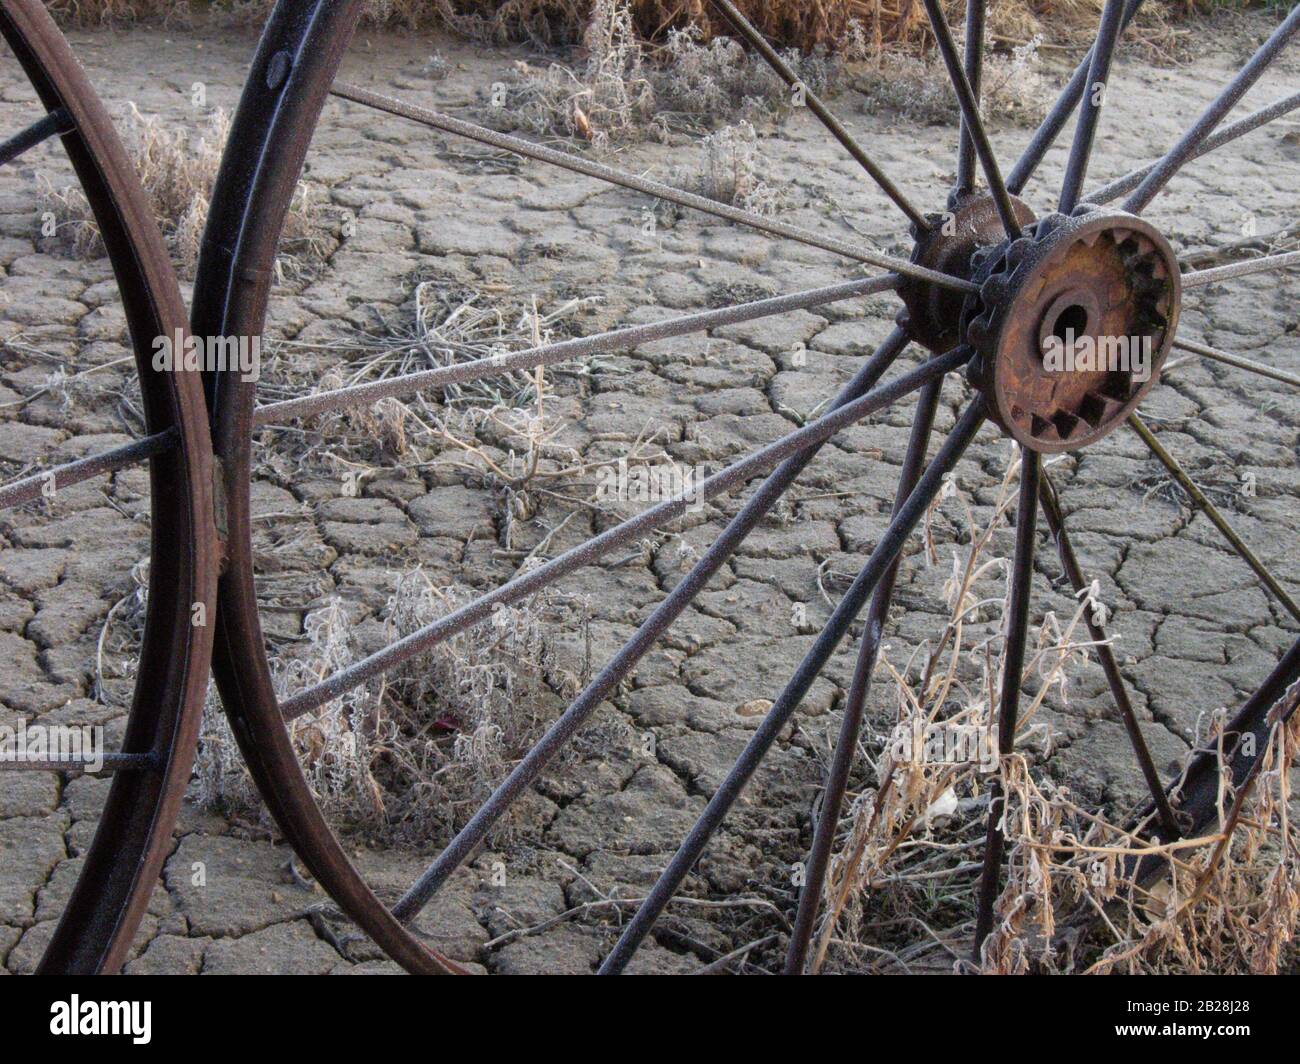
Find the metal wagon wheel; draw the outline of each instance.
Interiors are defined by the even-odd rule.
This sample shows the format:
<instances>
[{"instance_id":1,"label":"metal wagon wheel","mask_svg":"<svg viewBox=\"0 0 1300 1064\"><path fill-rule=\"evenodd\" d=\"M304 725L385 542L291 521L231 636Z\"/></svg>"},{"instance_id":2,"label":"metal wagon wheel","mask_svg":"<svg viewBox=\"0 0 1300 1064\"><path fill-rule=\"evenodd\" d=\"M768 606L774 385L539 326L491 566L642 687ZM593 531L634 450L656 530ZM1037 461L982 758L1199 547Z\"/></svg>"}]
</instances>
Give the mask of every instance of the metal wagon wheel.
<instances>
[{"instance_id":1,"label":"metal wagon wheel","mask_svg":"<svg viewBox=\"0 0 1300 1064\"><path fill-rule=\"evenodd\" d=\"M231 376L212 380L217 450L226 473L230 536L215 660L223 700L261 793L289 839L336 901L392 956L411 971L447 971L455 966L427 950L407 926L778 501L831 435L916 392L917 405L892 520L806 656L600 969L622 972L863 608L871 605L828 779L788 955L788 971L803 971L902 547L982 424L990 420L1020 445L1023 460L999 716L1000 753L1013 752L1025 651L1039 510L1060 548L1064 572L1081 590L1083 577L1040 457L1079 449L1129 425L1189 491L1263 585L1300 621L1300 609L1135 413L1173 346L1180 346L1295 385L1300 378L1176 339L1181 299L1211 281L1295 265L1300 254L1274 255L1218 269L1183 272L1165 237L1138 215L1186 163L1296 108L1296 93L1219 129L1223 119L1300 28L1300 9L1293 10L1177 143L1155 162L1101 188L1084 190L1105 84L1119 37L1141 0L1108 0L1094 44L1014 167L1004 176L982 122L978 102L985 4L970 3L962 57L936 0L925 5L962 112L957 178L944 215L922 213L813 93L801 86L807 105L910 222L915 251L907 262L864 245L797 228L423 107L334 81L361 6L350 2L280 3L270 17L236 118L207 233L194 324L199 332L254 334L263 327L277 239L321 111L329 95L502 151L559 167L879 269L880 276L259 406L252 387ZM890 289L904 301L899 324L822 416L706 480L706 499L767 475L720 536L392 908L378 902L333 836L297 763L287 724L547 585L685 514L684 499L666 501L517 577L427 627L281 702L274 692L258 615L250 534L249 473L254 430L437 387L588 356ZM1198 754L1178 787L1160 781L1113 655L1095 629L1101 663L1151 797L1143 830L1165 841L1202 831L1217 815L1218 762ZM1080 335L1133 335L1152 344L1156 367L1146 383L1125 372L1071 373L1054 380L1042 366L1043 343L1069 325ZM1238 711L1226 739L1237 786L1252 778L1245 733L1264 739L1284 716L1270 713L1300 675L1299 642ZM1078 120L1060 192L1039 215L1018 197L1084 97L1088 101ZM993 924L1004 845L995 792L978 895L975 956ZM942 379L959 370L975 384L975 398L927 462ZM720 15L792 86L798 77L729 1L714 0ZM910 341L932 352L921 367L881 382Z\"/></svg>"},{"instance_id":2,"label":"metal wagon wheel","mask_svg":"<svg viewBox=\"0 0 1300 1064\"><path fill-rule=\"evenodd\" d=\"M190 777L209 671L218 553L213 515L211 447L201 380L196 372L154 370L155 338L183 335L187 327L177 279L132 163L80 63L39 0L0 0L0 30L32 86L45 113L0 145L0 164L10 164L31 147L60 136L107 248L132 339L147 433L135 442L0 486L0 510L43 501L66 487L148 461L151 475L151 544L149 592L133 700L120 752L104 755L104 769L115 773L94 839L84 856L84 867L38 970L45 973L115 973L125 960L171 845L173 827ZM79 771L79 764L4 762L1 769Z\"/></svg>"}]
</instances>

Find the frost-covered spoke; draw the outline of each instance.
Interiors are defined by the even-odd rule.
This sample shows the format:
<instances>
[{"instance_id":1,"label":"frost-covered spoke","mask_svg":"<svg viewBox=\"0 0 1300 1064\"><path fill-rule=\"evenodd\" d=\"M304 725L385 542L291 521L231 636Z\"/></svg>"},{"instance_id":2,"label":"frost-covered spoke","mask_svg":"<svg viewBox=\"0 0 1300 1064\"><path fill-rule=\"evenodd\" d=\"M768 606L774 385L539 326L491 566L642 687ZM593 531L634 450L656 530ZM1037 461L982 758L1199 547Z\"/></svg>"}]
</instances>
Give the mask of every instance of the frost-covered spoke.
<instances>
[{"instance_id":1,"label":"frost-covered spoke","mask_svg":"<svg viewBox=\"0 0 1300 1064\"><path fill-rule=\"evenodd\" d=\"M176 445L177 436L171 429L107 451L40 472L0 487L0 510L30 502L42 497L51 498L60 490L95 477L122 469L165 453Z\"/></svg>"},{"instance_id":2,"label":"frost-covered spoke","mask_svg":"<svg viewBox=\"0 0 1300 1064\"><path fill-rule=\"evenodd\" d=\"M338 84L331 90L335 96L505 151L546 163L765 232L847 257L854 260L955 290L975 291L972 282L921 267L857 244L853 244L780 222L568 153L556 150L354 86Z\"/></svg>"},{"instance_id":3,"label":"frost-covered spoke","mask_svg":"<svg viewBox=\"0 0 1300 1064\"><path fill-rule=\"evenodd\" d=\"M981 397L969 405L884 534L785 689L781 693L658 880L601 967L600 974L620 974L632 958L777 739L897 556L988 415Z\"/></svg>"},{"instance_id":4,"label":"frost-covered spoke","mask_svg":"<svg viewBox=\"0 0 1300 1064\"><path fill-rule=\"evenodd\" d=\"M927 13L961 109L964 125L972 141L1005 231L1011 239L1017 239L1021 232L1009 195L980 114L979 102L964 70L939 0L924 0Z\"/></svg>"},{"instance_id":5,"label":"frost-covered spoke","mask_svg":"<svg viewBox=\"0 0 1300 1064\"><path fill-rule=\"evenodd\" d=\"M1300 6L1296 6L1219 95L1206 107L1193 125L1153 168L1124 202L1123 209L1132 213L1141 213L1194 154L1219 123L1266 70L1300 27Z\"/></svg>"},{"instance_id":6,"label":"frost-covered spoke","mask_svg":"<svg viewBox=\"0 0 1300 1064\"><path fill-rule=\"evenodd\" d=\"M1204 140L1187 161L1195 160L1236 139L1300 107L1300 91L1281 98L1220 130ZM1103 205L1136 188L1147 175L1153 171L1157 163L1153 163L1134 170L1092 191L1084 197L1086 202Z\"/></svg>"},{"instance_id":7,"label":"frost-covered spoke","mask_svg":"<svg viewBox=\"0 0 1300 1064\"><path fill-rule=\"evenodd\" d=\"M1195 287L1248 275L1284 270L1300 264L1300 251L1296 251L1252 259L1213 268L1184 273L1181 278L1183 288Z\"/></svg>"},{"instance_id":8,"label":"frost-covered spoke","mask_svg":"<svg viewBox=\"0 0 1300 1064\"><path fill-rule=\"evenodd\" d=\"M1175 347L1209 359L1300 388L1300 375L1293 374L1241 356L1192 341L1174 340Z\"/></svg>"},{"instance_id":9,"label":"frost-covered spoke","mask_svg":"<svg viewBox=\"0 0 1300 1064\"><path fill-rule=\"evenodd\" d=\"M1076 68L1071 78L1048 114L1041 122L1021 156L1007 176L1007 187L1012 194L1020 194L1053 144L1081 99L1088 80L1088 74L1093 54L1091 49ZM1144 0L1128 0L1124 12L1121 29L1126 28Z\"/></svg>"},{"instance_id":10,"label":"frost-covered spoke","mask_svg":"<svg viewBox=\"0 0 1300 1064\"><path fill-rule=\"evenodd\" d=\"M736 31L753 47L792 90L798 93L808 108L910 220L922 230L929 229L930 223L873 161L857 141L771 45L729 0L711 0Z\"/></svg>"},{"instance_id":11,"label":"frost-covered spoke","mask_svg":"<svg viewBox=\"0 0 1300 1064\"><path fill-rule=\"evenodd\" d=\"M1101 18L1097 39L1093 46L1086 89L1082 98L1083 104L1076 127L1075 136L1067 162L1059 208L1061 213L1070 214L1077 205L1086 175L1101 111L1104 104L1111 63L1121 28L1122 12L1125 0L1107 0Z\"/></svg>"},{"instance_id":12,"label":"frost-covered spoke","mask_svg":"<svg viewBox=\"0 0 1300 1064\"><path fill-rule=\"evenodd\" d=\"M789 459L764 482L716 540L574 702L483 805L396 906L394 913L407 920L432 898L458 866L463 863L503 815L592 714L696 597L814 458L819 445ZM836 409L869 391L907 345L906 337L898 330L886 340L833 404ZM924 385L923 394L940 386L938 379Z\"/></svg>"},{"instance_id":13,"label":"frost-covered spoke","mask_svg":"<svg viewBox=\"0 0 1300 1064\"><path fill-rule=\"evenodd\" d=\"M862 418L883 409L932 380L964 364L970 358L967 350L959 349L939 357L849 403L702 481L691 495L667 500L535 569L285 701L281 708L286 719L293 719L336 698L462 630L486 619L498 604L510 604L545 587L566 573L593 563L610 551L685 515L689 507L728 492L769 469L823 441Z\"/></svg>"},{"instance_id":14,"label":"frost-covered spoke","mask_svg":"<svg viewBox=\"0 0 1300 1064\"><path fill-rule=\"evenodd\" d=\"M422 390L449 386L631 348L657 341L890 290L901 280L895 274L879 278L864 279L613 331L400 376L265 405L256 410L254 425L281 424L294 418L315 416L322 413L366 406L385 398L408 395Z\"/></svg>"}]
</instances>

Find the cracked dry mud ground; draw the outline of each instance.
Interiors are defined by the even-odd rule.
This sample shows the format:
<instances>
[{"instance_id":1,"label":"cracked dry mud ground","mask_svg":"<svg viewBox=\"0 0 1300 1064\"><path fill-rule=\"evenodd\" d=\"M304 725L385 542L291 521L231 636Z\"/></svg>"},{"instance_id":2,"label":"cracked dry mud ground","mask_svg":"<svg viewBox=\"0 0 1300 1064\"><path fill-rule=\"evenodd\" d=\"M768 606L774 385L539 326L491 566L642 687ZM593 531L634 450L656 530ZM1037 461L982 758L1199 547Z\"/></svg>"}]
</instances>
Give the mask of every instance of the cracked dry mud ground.
<instances>
[{"instance_id":1,"label":"cracked dry mud ground","mask_svg":"<svg viewBox=\"0 0 1300 1064\"><path fill-rule=\"evenodd\" d=\"M886 522L912 408L909 403L841 435L819 456L778 518L764 523L601 715L610 735L655 733L654 757L611 743L548 777L523 812L514 843L465 867L420 920L436 945L455 958L494 972L589 972L613 939L596 921L562 923L543 934L487 944L600 894L640 895L692 822L759 719L736 710L778 692L829 612L817 572L854 573ZM276 297L270 335L320 343L408 314L413 277L471 285L503 299L555 305L577 294L604 296L575 326L584 332L848 278L852 269L828 254L686 216L649 239L640 231L645 199L533 164L487 173L430 131L331 102L309 170L359 221L317 276ZM1201 713L1240 701L1290 643L1295 627L1205 521L1144 489L1157 469L1133 435L1123 432L1053 467L1088 575L1100 578L1124 668L1158 764L1165 771L1185 752ZM560 380L549 404L569 444L590 459L616 457L649 424L676 459L715 467L787 432L834 393L891 326L894 303L879 297L644 347L603 361L584 381ZM269 519L257 546L275 564L266 627L282 643L300 635L304 609L338 594L358 618L382 608L395 571L421 563L437 582L487 587L506 580L518 558L502 557L498 500L477 479L447 469L413 470L377 457L360 499L345 499L338 476L269 477L254 486L255 510ZM94 647L110 607L133 590L129 571L147 549L145 473L132 470L64 492L50 513L34 507L0 515L0 721L108 722L110 749L128 683L110 679L103 704L93 696ZM126 355L107 265L37 252L35 173L64 174L62 156L45 148L0 175L0 333L8 343L0 373L0 466L4 476L99 449L135 430L129 377L109 367L66 413L56 393L36 395L58 363L79 370ZM375 951L308 913L324 899L294 877L289 852L261 830L187 807L128 972L391 971ZM1223 366L1185 361L1145 404L1166 445L1225 499L1236 526L1297 596L1300 395ZM852 665L855 639L838 654L688 884L698 898L760 897L790 911L789 866L807 847L810 812ZM0 964L11 973L31 970L65 901L106 792L105 781L21 774L0 785ZM1300 159L1294 123L1280 122L1188 167L1148 213L1181 252L1237 241L1247 214L1263 235L1295 222ZM95 82L174 123L196 122L189 88L205 80L211 104L232 110L253 42L245 35L147 30L76 37ZM856 231L896 254L908 250L899 216L804 113L764 132L762 151L790 196L784 219L843 235ZM1126 171L1169 145L1247 54L1236 42L1192 69L1149 69L1131 52L1119 63L1091 172L1094 183ZM563 587L589 599L596 664L620 644L737 508L729 499L656 544L651 560L585 570ZM1295 277L1241 279L1188 294L1182 334L1300 372ZM1069 702L1045 711L1056 741L1049 769L1094 804L1135 799L1140 783L1096 666L1077 671ZM421 74L434 41L362 34L344 75L376 88L460 109L520 54L437 41L453 71L444 81ZM955 131L865 112L851 90L834 107L918 201L936 208L950 179ZM635 967L678 972L781 926L769 910L675 909ZM955 527L947 510L936 530L940 564L929 567L913 542L897 595L889 652L898 661L941 625ZM959 468L959 483L986 507L1008 461L1008 443L986 429ZM382 892L405 888L424 855L353 840L359 863ZM619 165L664 178L699 148L642 145L624 152ZM1040 546L1035 609L1070 613L1052 550ZM308 388L330 364L319 351L291 349L285 379ZM1293 57L1280 63L1246 99L1253 108L1296 84ZM610 524L610 516L582 512L550 544L553 553ZM1051 201L1065 155L1058 145L1027 194L1038 206ZM545 508L513 534L527 551L568 512ZM8 63L0 74L6 114L31 96ZM938 429L949 429L968 392L958 381L946 388ZM994 126L1001 159L1012 160L1027 131ZM873 722L885 729L893 695L882 682L873 693ZM797 603L808 610L803 632L790 625ZM1255 475L1253 498L1237 490L1244 474ZM490 867L505 865L505 886L492 886Z\"/></svg>"}]
</instances>

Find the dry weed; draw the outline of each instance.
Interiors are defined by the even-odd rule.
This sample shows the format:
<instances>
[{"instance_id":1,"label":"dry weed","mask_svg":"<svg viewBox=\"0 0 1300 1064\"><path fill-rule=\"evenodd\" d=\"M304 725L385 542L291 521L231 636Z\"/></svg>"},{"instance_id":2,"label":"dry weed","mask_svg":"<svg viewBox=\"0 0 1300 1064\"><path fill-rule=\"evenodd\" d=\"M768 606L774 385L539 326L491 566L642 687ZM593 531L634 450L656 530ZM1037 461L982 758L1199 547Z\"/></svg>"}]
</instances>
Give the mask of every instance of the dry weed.
<instances>
[{"instance_id":1,"label":"dry weed","mask_svg":"<svg viewBox=\"0 0 1300 1064\"><path fill-rule=\"evenodd\" d=\"M995 751L994 711L1001 684L1001 637L979 638L978 618L992 607L1004 609L1009 587L996 594L982 586L1007 569L1005 559L990 555L994 533L1011 507L1017 471L1012 465L985 523L976 522L973 507L952 487L945 493L964 507L971 546L956 554L947 590L951 612L946 628L908 662L896 665L885 652L879 668L894 682L898 723L891 735L877 737L879 755L870 764L875 776L846 813L826 888L826 914L814 943L813 969L845 966L890 972L967 967L975 886L978 881L991 786L995 779L1008 797L1002 818L1008 842L1005 884L997 903L995 927L983 950L983 971L1005 973L1039 970L1102 972L1276 972L1300 917L1300 838L1288 818L1288 776L1299 728L1275 729L1254 789L1234 796L1225 788L1221 802L1224 823L1241 826L1229 839L1219 834L1155 847L1136 829L1079 804L1068 788L1049 779L1040 764L1052 747L1050 730L1036 719L1050 692L1068 702L1072 673L1090 653L1083 618L1097 605L1089 593L1068 620L1048 614L1040 624L1026 665L1017 754L990 760L941 758L917 742L898 744L899 736L978 735ZM1134 880L1138 856L1166 858L1173 872L1156 884ZM1222 715L1211 721L1204 737L1212 750Z\"/></svg>"},{"instance_id":2,"label":"dry weed","mask_svg":"<svg viewBox=\"0 0 1300 1064\"><path fill-rule=\"evenodd\" d=\"M230 118L222 108L215 109L197 129L171 127L158 116L143 114L132 102L121 132L155 216L159 220L172 257L185 277L192 277L197 264L211 194L230 127ZM86 259L105 255L100 232L83 193L78 186L57 186L42 176L41 210L53 214L55 230L43 238L45 250L57 249ZM287 220L278 267L284 275L297 275L328 252L329 244L323 233L323 198L305 184L299 185Z\"/></svg>"}]
</instances>

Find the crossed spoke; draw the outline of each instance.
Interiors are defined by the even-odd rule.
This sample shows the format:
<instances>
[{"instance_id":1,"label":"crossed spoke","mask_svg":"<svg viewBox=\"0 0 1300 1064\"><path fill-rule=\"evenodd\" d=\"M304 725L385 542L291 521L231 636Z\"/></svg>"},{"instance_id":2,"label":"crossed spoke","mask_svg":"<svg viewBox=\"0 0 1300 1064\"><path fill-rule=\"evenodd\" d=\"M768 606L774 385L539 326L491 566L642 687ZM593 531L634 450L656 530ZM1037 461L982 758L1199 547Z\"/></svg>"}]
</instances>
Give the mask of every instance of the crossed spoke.
<instances>
[{"instance_id":1,"label":"crossed spoke","mask_svg":"<svg viewBox=\"0 0 1300 1064\"><path fill-rule=\"evenodd\" d=\"M1264 72L1300 27L1300 6L1296 6L1213 101L1206 107L1193 125L1173 147L1157 162L1125 200L1123 209L1138 215L1195 153L1224 117Z\"/></svg>"},{"instance_id":2,"label":"crossed spoke","mask_svg":"<svg viewBox=\"0 0 1300 1064\"><path fill-rule=\"evenodd\" d=\"M983 68L984 35L986 20L986 0L967 0L965 26L964 53L963 61L965 74L975 99L979 100L981 91ZM969 122L963 112L960 121L958 156L954 196L959 197L973 190L975 179L976 148Z\"/></svg>"},{"instance_id":3,"label":"crossed spoke","mask_svg":"<svg viewBox=\"0 0 1300 1064\"><path fill-rule=\"evenodd\" d=\"M979 160L1004 229L1011 239L1017 239L1022 233L980 114L979 102L974 89L964 70L939 0L924 0L925 7L951 82L959 101L964 123L963 128L973 143L974 151Z\"/></svg>"},{"instance_id":4,"label":"crossed spoke","mask_svg":"<svg viewBox=\"0 0 1300 1064\"><path fill-rule=\"evenodd\" d=\"M757 768L778 737L877 586L900 553L906 541L987 417L983 398L976 398L967 408L884 534L790 681L784 689L709 802L705 810L651 890L600 969L600 974L621 974L713 836Z\"/></svg>"},{"instance_id":5,"label":"crossed spoke","mask_svg":"<svg viewBox=\"0 0 1300 1064\"><path fill-rule=\"evenodd\" d=\"M1007 176L1007 186L1011 193L1019 195L1053 144L1081 99L1089 78L1089 72L1096 45L1092 48L1076 68L1071 78L1048 114L1041 122L1021 156ZM1123 13L1121 31L1126 28L1141 6L1143 0L1128 0Z\"/></svg>"},{"instance_id":6,"label":"crossed spoke","mask_svg":"<svg viewBox=\"0 0 1300 1064\"><path fill-rule=\"evenodd\" d=\"M332 700L462 630L487 618L495 606L514 602L542 588L567 572L589 565L609 551L684 516L692 502L716 498L791 457L801 453L869 415L967 362L970 352L957 348L843 405L702 481L691 499L683 495L661 503L595 537L489 593L286 700L281 706L285 719L293 719Z\"/></svg>"},{"instance_id":7,"label":"crossed spoke","mask_svg":"<svg viewBox=\"0 0 1300 1064\"><path fill-rule=\"evenodd\" d=\"M1300 106L1300 91L1281 98L1259 109L1205 138L1188 158L1189 162L1206 154L1293 111ZM1101 205L1109 202L1138 187L1142 180L1155 169L1158 161L1132 171L1094 190L1085 197L1087 202Z\"/></svg>"},{"instance_id":8,"label":"crossed spoke","mask_svg":"<svg viewBox=\"0 0 1300 1064\"><path fill-rule=\"evenodd\" d=\"M352 85L336 84L331 91L335 96L527 158L533 159L737 223L773 235L842 255L848 258L959 291L975 291L971 282L922 267L864 246L853 244L784 223L568 153L540 145Z\"/></svg>"},{"instance_id":9,"label":"crossed spoke","mask_svg":"<svg viewBox=\"0 0 1300 1064\"><path fill-rule=\"evenodd\" d=\"M807 106L829 131L921 232L931 227L930 223L871 159L865 151L813 91L800 78L770 44L729 0L712 0L713 4L730 24L762 57L790 88L800 92Z\"/></svg>"},{"instance_id":10,"label":"crossed spoke","mask_svg":"<svg viewBox=\"0 0 1300 1064\"><path fill-rule=\"evenodd\" d=\"M901 560L897 559L888 567L873 595L825 788L787 954L785 974L803 974L836 832L864 714L866 702L892 600ZM892 517L896 518L917 484L929 445L942 384L938 381L927 384L920 394L897 492Z\"/></svg>"}]
</instances>

